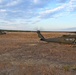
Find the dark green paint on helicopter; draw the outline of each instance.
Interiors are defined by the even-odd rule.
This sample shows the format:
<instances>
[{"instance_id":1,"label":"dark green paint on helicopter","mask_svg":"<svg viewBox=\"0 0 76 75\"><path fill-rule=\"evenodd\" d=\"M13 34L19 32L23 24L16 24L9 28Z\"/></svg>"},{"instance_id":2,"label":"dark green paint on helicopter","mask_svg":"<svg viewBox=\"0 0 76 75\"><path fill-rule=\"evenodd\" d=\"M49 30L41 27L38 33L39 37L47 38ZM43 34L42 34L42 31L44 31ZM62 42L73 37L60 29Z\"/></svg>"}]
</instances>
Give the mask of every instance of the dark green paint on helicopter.
<instances>
[{"instance_id":1,"label":"dark green paint on helicopter","mask_svg":"<svg viewBox=\"0 0 76 75\"><path fill-rule=\"evenodd\" d=\"M72 44L76 44L76 35L64 35L60 37L54 38L50 38L46 39L40 32L41 31L37 31L38 37L39 37L41 41L50 42L59 43Z\"/></svg>"},{"instance_id":2,"label":"dark green paint on helicopter","mask_svg":"<svg viewBox=\"0 0 76 75\"><path fill-rule=\"evenodd\" d=\"M6 32L1 30L0 31L0 35L5 34L6 34Z\"/></svg>"}]
</instances>

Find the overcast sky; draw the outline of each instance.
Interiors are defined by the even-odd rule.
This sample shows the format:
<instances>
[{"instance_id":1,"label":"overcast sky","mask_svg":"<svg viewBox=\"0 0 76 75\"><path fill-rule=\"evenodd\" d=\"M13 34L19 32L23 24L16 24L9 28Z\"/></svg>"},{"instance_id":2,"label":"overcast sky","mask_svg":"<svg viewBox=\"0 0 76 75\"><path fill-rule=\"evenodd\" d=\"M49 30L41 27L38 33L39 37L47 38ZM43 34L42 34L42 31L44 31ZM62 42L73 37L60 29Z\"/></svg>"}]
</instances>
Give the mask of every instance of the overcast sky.
<instances>
[{"instance_id":1,"label":"overcast sky","mask_svg":"<svg viewBox=\"0 0 76 75\"><path fill-rule=\"evenodd\" d=\"M0 29L11 29L16 30L14 29L23 30L56 30L63 29L67 28L76 27L76 0L0 0Z\"/></svg>"}]
</instances>

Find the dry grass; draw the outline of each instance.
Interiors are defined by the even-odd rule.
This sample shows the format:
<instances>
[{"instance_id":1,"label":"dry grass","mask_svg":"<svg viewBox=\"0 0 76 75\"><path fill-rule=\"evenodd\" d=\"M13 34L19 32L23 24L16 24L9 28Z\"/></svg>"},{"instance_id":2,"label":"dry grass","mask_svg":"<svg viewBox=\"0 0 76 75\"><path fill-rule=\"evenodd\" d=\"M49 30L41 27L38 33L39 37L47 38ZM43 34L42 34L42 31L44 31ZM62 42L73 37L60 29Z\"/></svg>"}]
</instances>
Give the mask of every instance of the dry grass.
<instances>
[{"instance_id":1,"label":"dry grass","mask_svg":"<svg viewBox=\"0 0 76 75\"><path fill-rule=\"evenodd\" d=\"M13 33L8 33L5 35L0 35L0 75L76 75L76 47L70 47L70 46L65 44L51 43L47 43L39 41L39 39L36 33L34 32L20 32L22 33L16 32L11 32ZM49 37L58 37L66 33L42 33L46 38Z\"/></svg>"}]
</instances>

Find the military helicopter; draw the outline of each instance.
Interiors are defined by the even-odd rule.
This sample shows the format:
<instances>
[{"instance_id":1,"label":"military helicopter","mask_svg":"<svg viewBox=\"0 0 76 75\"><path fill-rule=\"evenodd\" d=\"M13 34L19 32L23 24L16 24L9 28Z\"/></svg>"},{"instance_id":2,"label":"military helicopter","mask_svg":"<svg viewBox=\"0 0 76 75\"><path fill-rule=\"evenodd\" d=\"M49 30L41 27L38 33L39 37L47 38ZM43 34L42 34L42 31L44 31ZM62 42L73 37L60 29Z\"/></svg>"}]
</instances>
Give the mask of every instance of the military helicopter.
<instances>
[{"instance_id":1,"label":"military helicopter","mask_svg":"<svg viewBox=\"0 0 76 75\"><path fill-rule=\"evenodd\" d=\"M6 34L6 32L2 30L0 30L0 35L5 34Z\"/></svg>"},{"instance_id":2,"label":"military helicopter","mask_svg":"<svg viewBox=\"0 0 76 75\"><path fill-rule=\"evenodd\" d=\"M46 39L40 32L39 30L37 31L38 37L39 37L41 41L50 42L58 43L71 44L76 44L76 35L75 34L73 35L63 35L60 37L54 38L50 38ZM70 32L72 33L76 33L76 32Z\"/></svg>"}]
</instances>

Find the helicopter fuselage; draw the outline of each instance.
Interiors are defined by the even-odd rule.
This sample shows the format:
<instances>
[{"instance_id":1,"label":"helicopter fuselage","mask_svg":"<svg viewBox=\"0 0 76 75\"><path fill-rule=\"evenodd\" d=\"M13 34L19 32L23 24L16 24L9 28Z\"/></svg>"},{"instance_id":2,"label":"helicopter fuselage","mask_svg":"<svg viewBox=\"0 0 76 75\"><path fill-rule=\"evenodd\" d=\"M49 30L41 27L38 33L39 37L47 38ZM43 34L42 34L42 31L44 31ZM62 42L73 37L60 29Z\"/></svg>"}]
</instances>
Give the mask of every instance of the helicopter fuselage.
<instances>
[{"instance_id":1,"label":"helicopter fuselage","mask_svg":"<svg viewBox=\"0 0 76 75\"><path fill-rule=\"evenodd\" d=\"M76 43L76 39L75 38L63 37L59 37L55 38L51 38L42 40L43 41L49 42L62 43L66 43L71 44Z\"/></svg>"},{"instance_id":2,"label":"helicopter fuselage","mask_svg":"<svg viewBox=\"0 0 76 75\"><path fill-rule=\"evenodd\" d=\"M54 38L48 38L48 39L43 36L40 32L41 31L37 31L38 37L39 37L41 41L49 42L60 43L72 44L76 44L76 35L64 35L60 37Z\"/></svg>"}]
</instances>

